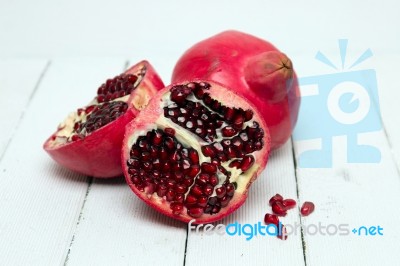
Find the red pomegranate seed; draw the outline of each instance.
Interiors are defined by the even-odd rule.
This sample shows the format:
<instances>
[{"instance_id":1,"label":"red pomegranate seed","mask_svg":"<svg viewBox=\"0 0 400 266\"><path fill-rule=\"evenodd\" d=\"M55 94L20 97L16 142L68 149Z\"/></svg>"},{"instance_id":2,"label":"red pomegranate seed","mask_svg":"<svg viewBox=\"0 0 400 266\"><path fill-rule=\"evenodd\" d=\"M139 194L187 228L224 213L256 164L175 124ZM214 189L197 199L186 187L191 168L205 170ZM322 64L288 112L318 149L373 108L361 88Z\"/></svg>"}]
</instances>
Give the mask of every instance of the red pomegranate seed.
<instances>
[{"instance_id":1,"label":"red pomegranate seed","mask_svg":"<svg viewBox=\"0 0 400 266\"><path fill-rule=\"evenodd\" d=\"M287 213L284 206L283 206L282 202L278 201L275 201L272 205L272 209L275 214L279 216L286 216Z\"/></svg>"},{"instance_id":2,"label":"red pomegranate seed","mask_svg":"<svg viewBox=\"0 0 400 266\"><path fill-rule=\"evenodd\" d=\"M277 215L267 213L266 215L265 213L264 222L267 224L273 224L278 225L279 223L279 219Z\"/></svg>"},{"instance_id":3,"label":"red pomegranate seed","mask_svg":"<svg viewBox=\"0 0 400 266\"><path fill-rule=\"evenodd\" d=\"M255 160L253 156L251 155L247 156L245 156L242 160L240 165L240 169L244 172L248 170L254 163Z\"/></svg>"},{"instance_id":4,"label":"red pomegranate seed","mask_svg":"<svg viewBox=\"0 0 400 266\"><path fill-rule=\"evenodd\" d=\"M189 158L193 164L197 164L199 163L199 159L197 151L193 149L192 148L189 152Z\"/></svg>"},{"instance_id":5,"label":"red pomegranate seed","mask_svg":"<svg viewBox=\"0 0 400 266\"><path fill-rule=\"evenodd\" d=\"M220 187L215 190L217 195L217 198L223 198L225 196L226 192L226 187L224 186L222 186Z\"/></svg>"},{"instance_id":6,"label":"red pomegranate seed","mask_svg":"<svg viewBox=\"0 0 400 266\"><path fill-rule=\"evenodd\" d=\"M184 207L182 203L174 202L170 204L170 208L171 208L174 215L178 215L183 211L183 207Z\"/></svg>"},{"instance_id":7,"label":"red pomegranate seed","mask_svg":"<svg viewBox=\"0 0 400 266\"><path fill-rule=\"evenodd\" d=\"M226 187L226 194L231 197L234 195L235 189L234 185L231 183L229 183Z\"/></svg>"},{"instance_id":8,"label":"red pomegranate seed","mask_svg":"<svg viewBox=\"0 0 400 266\"><path fill-rule=\"evenodd\" d=\"M219 180L218 181L218 177L215 175L211 175L209 181L209 182L213 187L217 185Z\"/></svg>"},{"instance_id":9,"label":"red pomegranate seed","mask_svg":"<svg viewBox=\"0 0 400 266\"><path fill-rule=\"evenodd\" d=\"M172 137L175 135L175 129L171 128L165 128L164 131L166 134L167 135L168 135Z\"/></svg>"},{"instance_id":10,"label":"red pomegranate seed","mask_svg":"<svg viewBox=\"0 0 400 266\"><path fill-rule=\"evenodd\" d=\"M193 205L197 203L197 199L194 195L190 195L190 193L186 198L185 202L186 204Z\"/></svg>"},{"instance_id":11,"label":"red pomegranate seed","mask_svg":"<svg viewBox=\"0 0 400 266\"><path fill-rule=\"evenodd\" d=\"M283 201L283 197L279 194L278 194L274 195L274 196L270 198L269 202L270 206L272 206L274 202L275 203L277 201L281 202Z\"/></svg>"},{"instance_id":12,"label":"red pomegranate seed","mask_svg":"<svg viewBox=\"0 0 400 266\"><path fill-rule=\"evenodd\" d=\"M197 218L201 216L201 214L202 216L204 212L203 208L199 207L201 208L195 207L197 208L189 208L187 212L188 212L188 216L189 215L192 217Z\"/></svg>"},{"instance_id":13,"label":"red pomegranate seed","mask_svg":"<svg viewBox=\"0 0 400 266\"><path fill-rule=\"evenodd\" d=\"M210 174L215 174L217 172L217 168L214 164L208 163L203 163L201 166L202 171L203 171Z\"/></svg>"},{"instance_id":14,"label":"red pomegranate seed","mask_svg":"<svg viewBox=\"0 0 400 266\"><path fill-rule=\"evenodd\" d=\"M213 157L215 156L215 152L213 148L214 147L208 146L204 146L201 149L203 154L205 154L203 155L209 157Z\"/></svg>"},{"instance_id":15,"label":"red pomegranate seed","mask_svg":"<svg viewBox=\"0 0 400 266\"><path fill-rule=\"evenodd\" d=\"M286 199L282 201L282 205L286 208L284 209L287 210L294 208L296 205L296 201L292 199Z\"/></svg>"},{"instance_id":16,"label":"red pomegranate seed","mask_svg":"<svg viewBox=\"0 0 400 266\"><path fill-rule=\"evenodd\" d=\"M302 216L307 216L313 212L315 208L315 207L314 203L307 201L305 202L304 202L301 208L301 212Z\"/></svg>"},{"instance_id":17,"label":"red pomegranate seed","mask_svg":"<svg viewBox=\"0 0 400 266\"><path fill-rule=\"evenodd\" d=\"M231 198L229 196L225 195L224 197L220 199L221 208L222 207L226 207L228 204Z\"/></svg>"},{"instance_id":18,"label":"red pomegranate seed","mask_svg":"<svg viewBox=\"0 0 400 266\"><path fill-rule=\"evenodd\" d=\"M221 132L224 137L232 137L236 135L237 134L237 130L230 126L225 126L227 127L222 128Z\"/></svg>"}]
</instances>

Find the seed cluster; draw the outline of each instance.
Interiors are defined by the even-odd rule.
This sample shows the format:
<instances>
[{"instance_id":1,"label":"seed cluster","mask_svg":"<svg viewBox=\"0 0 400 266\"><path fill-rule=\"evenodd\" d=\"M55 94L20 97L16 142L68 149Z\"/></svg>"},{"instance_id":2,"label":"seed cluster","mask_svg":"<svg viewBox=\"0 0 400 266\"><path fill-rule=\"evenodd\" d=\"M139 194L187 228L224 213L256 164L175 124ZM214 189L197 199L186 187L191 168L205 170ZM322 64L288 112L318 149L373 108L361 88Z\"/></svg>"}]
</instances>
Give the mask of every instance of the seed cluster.
<instances>
[{"instance_id":1,"label":"seed cluster","mask_svg":"<svg viewBox=\"0 0 400 266\"><path fill-rule=\"evenodd\" d=\"M88 108L78 110L78 112L85 112L87 115L85 123L80 121L74 124L74 131L76 134L71 135L71 140L74 141L84 138L85 136L115 120L119 117L125 113L128 108L127 102L119 101L112 102L107 102L103 104L97 105L93 105L86 107Z\"/></svg>"},{"instance_id":2,"label":"seed cluster","mask_svg":"<svg viewBox=\"0 0 400 266\"><path fill-rule=\"evenodd\" d=\"M130 158L127 162L128 168L132 183L141 191L150 194L154 193L170 202L171 212L176 215L180 215L186 206L188 216L197 218L205 214L215 214L228 205L235 192L235 183L230 181L231 173L224 168L220 163L230 161L229 168L235 167L244 172L251 168L254 163L255 159L252 153L261 149L264 145L263 141L264 133L257 122L249 122L253 117L253 111L227 107L211 97L208 92L210 85L203 82L198 83L193 82L185 85L178 85L171 88L170 93L171 103L164 107L164 116L176 124L196 135L208 143L202 146L200 151L183 146L174 136L175 132L173 128L158 129L150 131L145 135L139 136L130 151ZM198 151L209 158L208 162L199 163Z\"/></svg>"},{"instance_id":3,"label":"seed cluster","mask_svg":"<svg viewBox=\"0 0 400 266\"><path fill-rule=\"evenodd\" d=\"M111 79L109 79L98 88L97 95L97 101L100 103L105 102L128 95L135 89L135 84L138 79L138 76L131 74L122 74Z\"/></svg>"}]
</instances>

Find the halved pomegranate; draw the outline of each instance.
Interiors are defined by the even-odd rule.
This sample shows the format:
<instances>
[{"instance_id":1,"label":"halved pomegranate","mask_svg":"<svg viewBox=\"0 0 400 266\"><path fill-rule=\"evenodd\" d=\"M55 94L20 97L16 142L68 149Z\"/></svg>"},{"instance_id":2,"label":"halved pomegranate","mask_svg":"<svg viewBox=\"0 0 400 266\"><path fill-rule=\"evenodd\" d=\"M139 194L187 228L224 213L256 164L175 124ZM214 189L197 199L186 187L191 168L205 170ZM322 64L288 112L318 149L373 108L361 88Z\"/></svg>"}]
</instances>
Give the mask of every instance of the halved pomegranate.
<instances>
[{"instance_id":1,"label":"halved pomegranate","mask_svg":"<svg viewBox=\"0 0 400 266\"><path fill-rule=\"evenodd\" d=\"M127 128L123 145L122 160L126 181L136 195L156 210L173 218L186 222L195 219L197 223L207 223L215 221L233 212L243 204L247 197L247 193L251 184L265 167L270 147L269 133L264 120L249 101L215 82L198 81L194 82L185 82L169 86L156 95L149 104Z\"/></svg>"},{"instance_id":2,"label":"halved pomegranate","mask_svg":"<svg viewBox=\"0 0 400 266\"><path fill-rule=\"evenodd\" d=\"M78 109L72 113L58 126L57 131L48 138L44 144L44 148L56 162L70 169L89 176L105 178L118 176L122 174L121 163L121 148L126 124L132 120L148 103L150 99L156 92L164 87L163 82L150 64L146 61L141 61L120 75L108 80L99 87L95 98L86 106Z\"/></svg>"},{"instance_id":3,"label":"halved pomegranate","mask_svg":"<svg viewBox=\"0 0 400 266\"><path fill-rule=\"evenodd\" d=\"M263 115L269 128L271 136L271 149L276 149L283 145L291 135L297 120L300 101L300 93L297 78L290 59L269 42L248 34L233 30L223 32L197 43L187 50L177 62L173 71L172 82L180 82L186 80L203 79L212 80L223 84L229 88L246 96L258 109L261 115Z\"/></svg>"}]
</instances>

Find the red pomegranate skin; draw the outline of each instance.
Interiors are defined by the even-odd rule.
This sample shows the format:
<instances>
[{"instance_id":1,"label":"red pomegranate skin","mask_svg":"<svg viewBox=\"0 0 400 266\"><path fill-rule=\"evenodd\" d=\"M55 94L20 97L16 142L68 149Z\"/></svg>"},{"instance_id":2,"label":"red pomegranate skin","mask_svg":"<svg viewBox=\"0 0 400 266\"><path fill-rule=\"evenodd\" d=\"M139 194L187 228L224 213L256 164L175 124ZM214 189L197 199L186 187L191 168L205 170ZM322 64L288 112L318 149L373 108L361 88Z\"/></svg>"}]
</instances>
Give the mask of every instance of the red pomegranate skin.
<instances>
[{"instance_id":1,"label":"red pomegranate skin","mask_svg":"<svg viewBox=\"0 0 400 266\"><path fill-rule=\"evenodd\" d=\"M146 61L142 61L130 68L125 73L135 72L139 65L146 65L146 74L138 87L130 96L127 102L129 107L125 114L124 114L114 121L95 131L90 134L83 139L72 142L59 146L51 146L51 140L56 133L55 133L47 139L43 146L46 152L59 164L69 169L85 175L100 178L110 178L122 175L121 160L121 149L126 125L136 117L145 106L141 106L143 101L148 101L156 92L164 87L164 84L152 66Z\"/></svg>"},{"instance_id":2,"label":"red pomegranate skin","mask_svg":"<svg viewBox=\"0 0 400 266\"><path fill-rule=\"evenodd\" d=\"M297 120L300 101L300 95L298 81L289 58L269 42L245 33L230 30L223 32L200 42L188 49L176 63L172 76L172 82L180 82L186 80L205 79L219 82L234 90L239 91L243 94L256 106L267 122L271 136L271 150L276 149L283 145L290 137Z\"/></svg>"}]
</instances>

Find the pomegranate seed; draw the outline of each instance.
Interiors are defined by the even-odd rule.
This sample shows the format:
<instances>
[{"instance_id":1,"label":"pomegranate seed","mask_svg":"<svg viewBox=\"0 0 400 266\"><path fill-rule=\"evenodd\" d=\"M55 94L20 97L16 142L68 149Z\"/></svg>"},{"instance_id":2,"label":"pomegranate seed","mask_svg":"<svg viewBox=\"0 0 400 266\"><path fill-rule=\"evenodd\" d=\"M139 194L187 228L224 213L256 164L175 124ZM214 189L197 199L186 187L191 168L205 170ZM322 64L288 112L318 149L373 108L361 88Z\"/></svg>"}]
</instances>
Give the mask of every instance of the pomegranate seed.
<instances>
[{"instance_id":1,"label":"pomegranate seed","mask_svg":"<svg viewBox=\"0 0 400 266\"><path fill-rule=\"evenodd\" d=\"M196 204L198 200L197 199L195 196L189 194L186 198L185 203L191 205L192 205Z\"/></svg>"},{"instance_id":2,"label":"pomegranate seed","mask_svg":"<svg viewBox=\"0 0 400 266\"><path fill-rule=\"evenodd\" d=\"M211 175L209 181L209 182L213 187L217 185L219 181L217 176L215 175Z\"/></svg>"},{"instance_id":3,"label":"pomegranate seed","mask_svg":"<svg viewBox=\"0 0 400 266\"><path fill-rule=\"evenodd\" d=\"M171 189L167 191L166 197L167 201L171 201L173 200L175 196L175 192Z\"/></svg>"},{"instance_id":4,"label":"pomegranate seed","mask_svg":"<svg viewBox=\"0 0 400 266\"><path fill-rule=\"evenodd\" d=\"M190 217L199 218L202 214L203 216L204 211L203 208L189 208L187 212L188 212L188 215L192 216Z\"/></svg>"},{"instance_id":5,"label":"pomegranate seed","mask_svg":"<svg viewBox=\"0 0 400 266\"><path fill-rule=\"evenodd\" d=\"M200 196L204 193L203 192L200 186L196 185L194 185L191 189L191 193L195 195L196 196Z\"/></svg>"},{"instance_id":6,"label":"pomegranate seed","mask_svg":"<svg viewBox=\"0 0 400 266\"><path fill-rule=\"evenodd\" d=\"M228 204L230 200L230 197L226 195L224 197L220 199L221 208L222 207L226 207Z\"/></svg>"},{"instance_id":7,"label":"pomegranate seed","mask_svg":"<svg viewBox=\"0 0 400 266\"><path fill-rule=\"evenodd\" d=\"M198 199L198 203L197 203L199 207L206 207L208 201L208 197L206 196L200 196Z\"/></svg>"},{"instance_id":8,"label":"pomegranate seed","mask_svg":"<svg viewBox=\"0 0 400 266\"><path fill-rule=\"evenodd\" d=\"M201 166L202 171L207 172L205 173L213 174L217 172L217 168L214 164L208 163L203 163Z\"/></svg>"},{"instance_id":9,"label":"pomegranate seed","mask_svg":"<svg viewBox=\"0 0 400 266\"><path fill-rule=\"evenodd\" d=\"M267 224L273 224L277 225L279 224L279 220L278 216L275 216L277 215L267 213L266 215L265 213L264 222Z\"/></svg>"},{"instance_id":10,"label":"pomegranate seed","mask_svg":"<svg viewBox=\"0 0 400 266\"><path fill-rule=\"evenodd\" d=\"M197 164L199 163L199 159L197 151L193 149L190 149L189 153L188 157L189 155L189 158L193 164Z\"/></svg>"},{"instance_id":11,"label":"pomegranate seed","mask_svg":"<svg viewBox=\"0 0 400 266\"><path fill-rule=\"evenodd\" d=\"M254 114L252 110L248 109L249 110L246 110L244 114L245 120L246 122L251 120L253 118L253 114Z\"/></svg>"},{"instance_id":12,"label":"pomegranate seed","mask_svg":"<svg viewBox=\"0 0 400 266\"><path fill-rule=\"evenodd\" d=\"M307 216L313 212L315 208L315 207L314 203L307 201L305 202L304 202L301 208L301 212L302 216Z\"/></svg>"},{"instance_id":13,"label":"pomegranate seed","mask_svg":"<svg viewBox=\"0 0 400 266\"><path fill-rule=\"evenodd\" d=\"M171 208L174 215L178 215L183 211L183 207L184 207L182 203L175 202L170 204L170 208Z\"/></svg>"},{"instance_id":14,"label":"pomegranate seed","mask_svg":"<svg viewBox=\"0 0 400 266\"><path fill-rule=\"evenodd\" d=\"M253 156L251 155L247 156L245 156L241 162L240 167L240 169L244 172L248 170L254 163L255 160Z\"/></svg>"},{"instance_id":15,"label":"pomegranate seed","mask_svg":"<svg viewBox=\"0 0 400 266\"><path fill-rule=\"evenodd\" d=\"M226 187L224 186L222 186L216 189L217 198L223 198L225 196L226 192Z\"/></svg>"},{"instance_id":16,"label":"pomegranate seed","mask_svg":"<svg viewBox=\"0 0 400 266\"><path fill-rule=\"evenodd\" d=\"M208 146L204 146L200 149L202 149L202 154L203 152L204 156L210 157L214 157L215 156L215 152L213 148L214 147Z\"/></svg>"},{"instance_id":17,"label":"pomegranate seed","mask_svg":"<svg viewBox=\"0 0 400 266\"><path fill-rule=\"evenodd\" d=\"M175 195L175 200L174 198L175 202L183 203L184 201L184 194L181 194L179 193Z\"/></svg>"},{"instance_id":18,"label":"pomegranate seed","mask_svg":"<svg viewBox=\"0 0 400 266\"><path fill-rule=\"evenodd\" d=\"M225 137L231 137L235 136L237 132L235 128L234 130L234 128L230 126L228 126L224 127L221 131L222 135Z\"/></svg>"},{"instance_id":19,"label":"pomegranate seed","mask_svg":"<svg viewBox=\"0 0 400 266\"><path fill-rule=\"evenodd\" d=\"M181 184L177 185L176 184L175 191L177 193L186 193L187 189L187 187Z\"/></svg>"},{"instance_id":20,"label":"pomegranate seed","mask_svg":"<svg viewBox=\"0 0 400 266\"><path fill-rule=\"evenodd\" d=\"M272 197L271 198L269 201L270 206L272 206L274 202L275 203L277 201L281 202L283 201L283 197L279 194L277 194Z\"/></svg>"},{"instance_id":21,"label":"pomegranate seed","mask_svg":"<svg viewBox=\"0 0 400 266\"><path fill-rule=\"evenodd\" d=\"M279 216L286 216L287 213L284 206L283 206L282 202L278 201L275 201L272 205L272 209L275 214Z\"/></svg>"},{"instance_id":22,"label":"pomegranate seed","mask_svg":"<svg viewBox=\"0 0 400 266\"><path fill-rule=\"evenodd\" d=\"M244 117L242 115L238 115L238 116L234 118L233 124L233 128L234 128L238 130L239 130L243 127L244 121Z\"/></svg>"},{"instance_id":23,"label":"pomegranate seed","mask_svg":"<svg viewBox=\"0 0 400 266\"><path fill-rule=\"evenodd\" d=\"M175 129L171 128L168 128L168 127L164 129L164 132L169 136L173 137L175 134Z\"/></svg>"},{"instance_id":24,"label":"pomegranate seed","mask_svg":"<svg viewBox=\"0 0 400 266\"><path fill-rule=\"evenodd\" d=\"M206 196L211 196L214 190L212 186L210 185L206 185L206 186L203 191Z\"/></svg>"},{"instance_id":25,"label":"pomegranate seed","mask_svg":"<svg viewBox=\"0 0 400 266\"><path fill-rule=\"evenodd\" d=\"M296 201L292 199L286 199L282 201L282 205L286 208L284 209L287 210L294 208L296 205Z\"/></svg>"},{"instance_id":26,"label":"pomegranate seed","mask_svg":"<svg viewBox=\"0 0 400 266\"><path fill-rule=\"evenodd\" d=\"M235 110L231 108L226 108L224 115L224 117L228 122L233 120L233 118L235 114Z\"/></svg>"},{"instance_id":27,"label":"pomegranate seed","mask_svg":"<svg viewBox=\"0 0 400 266\"><path fill-rule=\"evenodd\" d=\"M234 195L235 189L234 185L231 183L229 183L226 187L226 194L231 197Z\"/></svg>"}]
</instances>

